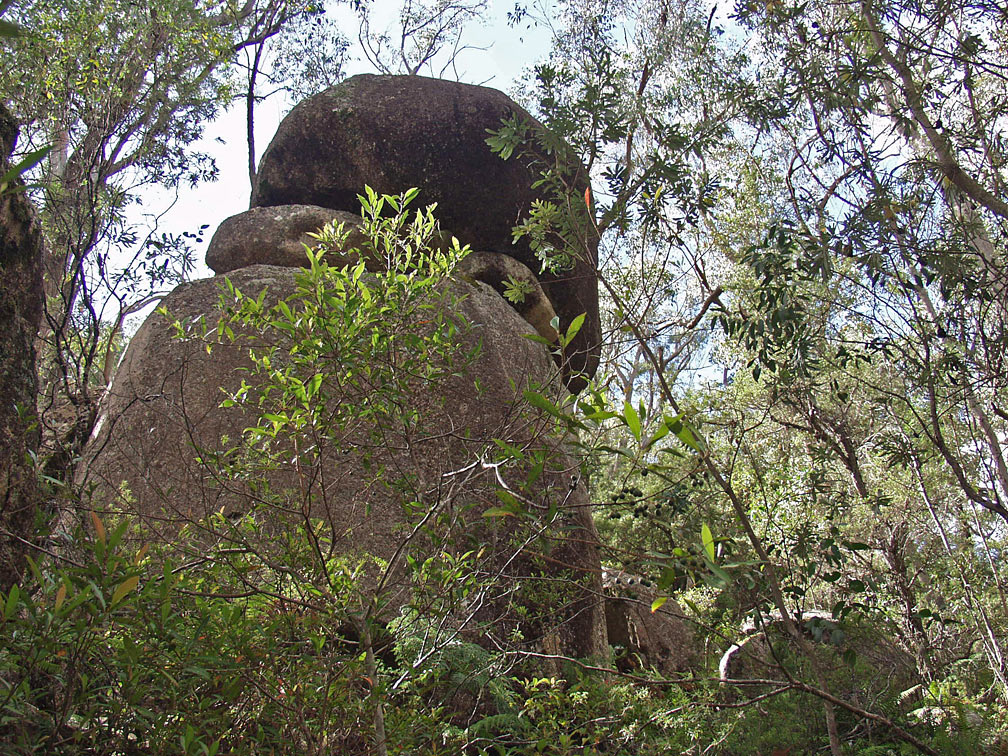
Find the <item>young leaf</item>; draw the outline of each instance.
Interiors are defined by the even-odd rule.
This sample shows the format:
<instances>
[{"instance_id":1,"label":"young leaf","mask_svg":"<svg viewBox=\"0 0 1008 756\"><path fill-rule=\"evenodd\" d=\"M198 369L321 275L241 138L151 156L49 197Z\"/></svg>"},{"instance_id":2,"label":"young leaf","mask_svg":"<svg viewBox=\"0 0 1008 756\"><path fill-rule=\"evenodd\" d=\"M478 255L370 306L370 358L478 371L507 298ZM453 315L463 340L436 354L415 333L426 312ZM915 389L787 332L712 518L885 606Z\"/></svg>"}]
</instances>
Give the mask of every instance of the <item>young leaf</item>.
<instances>
[{"instance_id":1,"label":"young leaf","mask_svg":"<svg viewBox=\"0 0 1008 756\"><path fill-rule=\"evenodd\" d=\"M106 542L106 533L104 525L98 515L91 509L90 514L91 520L99 542L104 546Z\"/></svg>"},{"instance_id":2,"label":"young leaf","mask_svg":"<svg viewBox=\"0 0 1008 756\"><path fill-rule=\"evenodd\" d=\"M504 517L515 516L515 512L508 508L500 507L487 509L483 513L483 517Z\"/></svg>"},{"instance_id":3,"label":"young leaf","mask_svg":"<svg viewBox=\"0 0 1008 756\"><path fill-rule=\"evenodd\" d=\"M322 373L316 373L310 380L307 387L307 393L309 397L314 397L317 393L321 385L323 378Z\"/></svg>"},{"instance_id":4,"label":"young leaf","mask_svg":"<svg viewBox=\"0 0 1008 756\"><path fill-rule=\"evenodd\" d=\"M651 605L651 612L654 613L660 608L667 602L668 598L667 596L662 596L655 598Z\"/></svg>"},{"instance_id":5,"label":"young leaf","mask_svg":"<svg viewBox=\"0 0 1008 756\"><path fill-rule=\"evenodd\" d=\"M134 575L124 580L116 589L113 593L111 601L111 605L114 606L120 602L128 593L136 588L139 582L139 576Z\"/></svg>"}]
</instances>

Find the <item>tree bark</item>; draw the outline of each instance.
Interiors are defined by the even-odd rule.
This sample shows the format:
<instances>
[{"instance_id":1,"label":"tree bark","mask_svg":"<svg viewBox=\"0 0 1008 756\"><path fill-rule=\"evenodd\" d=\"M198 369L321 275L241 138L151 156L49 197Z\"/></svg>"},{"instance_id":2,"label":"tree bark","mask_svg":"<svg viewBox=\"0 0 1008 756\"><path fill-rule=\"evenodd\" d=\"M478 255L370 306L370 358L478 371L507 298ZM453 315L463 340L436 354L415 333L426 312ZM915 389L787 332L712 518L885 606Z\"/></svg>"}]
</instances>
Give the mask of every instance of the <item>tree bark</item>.
<instances>
[{"instance_id":1,"label":"tree bark","mask_svg":"<svg viewBox=\"0 0 1008 756\"><path fill-rule=\"evenodd\" d=\"M37 381L34 344L41 317L42 297L41 234L34 209L23 193L21 181L17 180L7 187L0 187L0 590L5 592L21 578L40 499L34 462L39 440L36 406ZM16 139L16 125L6 109L0 104L0 176L9 170L8 157Z\"/></svg>"}]
</instances>

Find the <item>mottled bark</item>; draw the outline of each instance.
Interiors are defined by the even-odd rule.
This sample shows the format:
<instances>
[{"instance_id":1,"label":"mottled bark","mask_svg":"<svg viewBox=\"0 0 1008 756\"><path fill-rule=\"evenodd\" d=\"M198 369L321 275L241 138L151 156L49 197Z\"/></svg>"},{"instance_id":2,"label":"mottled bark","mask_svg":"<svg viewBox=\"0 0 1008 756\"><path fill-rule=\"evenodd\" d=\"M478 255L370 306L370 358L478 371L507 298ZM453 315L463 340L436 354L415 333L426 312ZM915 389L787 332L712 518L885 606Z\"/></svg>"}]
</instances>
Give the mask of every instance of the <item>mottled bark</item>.
<instances>
[{"instance_id":1,"label":"mottled bark","mask_svg":"<svg viewBox=\"0 0 1008 756\"><path fill-rule=\"evenodd\" d=\"M35 405L37 388L34 341L41 317L42 295L41 266L41 234L34 209L20 189L20 181L0 191L0 590L6 590L19 579L24 564L38 502L38 488L34 465L29 453L38 448L38 430ZM3 151L0 155L0 176L9 170L9 154L16 138L16 127L7 109L0 105L0 133Z\"/></svg>"}]
</instances>

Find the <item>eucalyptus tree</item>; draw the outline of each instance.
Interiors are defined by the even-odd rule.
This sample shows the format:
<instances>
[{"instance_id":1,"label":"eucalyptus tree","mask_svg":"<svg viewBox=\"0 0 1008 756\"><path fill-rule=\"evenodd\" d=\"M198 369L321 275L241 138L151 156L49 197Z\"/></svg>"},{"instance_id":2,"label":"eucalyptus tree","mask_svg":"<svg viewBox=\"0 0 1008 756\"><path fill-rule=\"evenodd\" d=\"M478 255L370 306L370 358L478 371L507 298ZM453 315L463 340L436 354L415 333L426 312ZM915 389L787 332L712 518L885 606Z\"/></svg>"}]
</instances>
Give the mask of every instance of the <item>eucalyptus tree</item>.
<instances>
[{"instance_id":1,"label":"eucalyptus tree","mask_svg":"<svg viewBox=\"0 0 1008 756\"><path fill-rule=\"evenodd\" d=\"M684 368L697 368L729 387L748 382L758 399L727 425L709 424L708 446L698 455L764 567L767 589L778 606L791 576L770 558L772 523L756 516L743 486L763 461L745 448L793 435L806 441L790 464L791 488L829 512L853 506L862 518L891 525L888 551L880 533L871 553L886 561L890 590L912 632L924 637L922 587L902 579L920 573L922 556L941 544L959 584L956 594L1004 694L1004 593L996 560L1005 534L1008 470L1005 461L1005 204L1006 19L1000 6L985 2L829 3L776 2L739 3L729 21L702 4L562 3L552 57L535 69L528 91L544 120L574 143L592 172L599 221L585 232L601 236L600 274L614 326L610 367L630 408L650 381L660 386L662 402L677 414L682 405ZM673 369L659 349L674 350L697 329L706 329L707 346ZM707 407L731 395L713 391ZM623 339L630 345L625 357L614 346ZM670 303L687 304L677 318Z\"/></svg>"},{"instance_id":2,"label":"eucalyptus tree","mask_svg":"<svg viewBox=\"0 0 1008 756\"><path fill-rule=\"evenodd\" d=\"M287 95L296 102L336 84L342 79L344 66L349 56L349 42L330 13L332 8L324 4L306 6L305 12L293 18L275 35L257 40L243 49L235 62L245 73L244 95L246 118L246 138L248 150L248 169L250 184L254 186L257 172L257 154L255 140L255 114L257 105L274 95ZM275 13L279 14L284 6L277 6Z\"/></svg>"},{"instance_id":3,"label":"eucalyptus tree","mask_svg":"<svg viewBox=\"0 0 1008 756\"><path fill-rule=\"evenodd\" d=\"M802 428L846 469L854 497L886 506L891 500L885 484L895 476L907 476L911 488L901 501L928 514L931 526L917 538L940 538L957 573L958 591L1002 696L1008 696L1004 643L1005 592L996 558L1008 530L1008 489L1005 345L1008 221L1003 130L1008 106L1008 68L1004 56L1008 24L999 5L955 0L930 3L756 4L741 7L739 21L752 33L793 114L773 127L789 146L783 168L790 212L763 248L750 250L745 262L756 273L760 317L747 319L738 307L725 323L753 347L753 369L771 371L770 381L790 411L788 421Z\"/></svg>"},{"instance_id":4,"label":"eucalyptus tree","mask_svg":"<svg viewBox=\"0 0 1008 756\"><path fill-rule=\"evenodd\" d=\"M403 0L393 21L384 28L376 28L373 7L361 2L356 4L360 16L359 41L366 58L380 73L417 75L424 71L433 76L442 77L453 67L459 54L470 47L462 38L467 26L483 19L488 6L487 0Z\"/></svg>"}]
</instances>

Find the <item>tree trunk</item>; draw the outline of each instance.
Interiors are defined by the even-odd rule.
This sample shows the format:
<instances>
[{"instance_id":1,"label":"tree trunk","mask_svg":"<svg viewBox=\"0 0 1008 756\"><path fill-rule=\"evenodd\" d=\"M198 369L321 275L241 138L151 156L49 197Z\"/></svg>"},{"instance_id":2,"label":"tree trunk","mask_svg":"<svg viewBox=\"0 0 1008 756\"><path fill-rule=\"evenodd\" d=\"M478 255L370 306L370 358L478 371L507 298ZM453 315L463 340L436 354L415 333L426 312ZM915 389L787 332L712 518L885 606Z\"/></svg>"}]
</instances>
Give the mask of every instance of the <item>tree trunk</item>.
<instances>
[{"instance_id":1,"label":"tree trunk","mask_svg":"<svg viewBox=\"0 0 1008 756\"><path fill-rule=\"evenodd\" d=\"M0 591L7 591L21 576L39 502L39 494L33 455L38 449L38 427L36 409L37 381L34 344L41 317L42 297L41 261L41 233L34 209L21 190L21 181L12 181L9 187L0 187ZM16 127L9 113L0 104L0 176L9 169L8 157L16 139Z\"/></svg>"}]
</instances>

